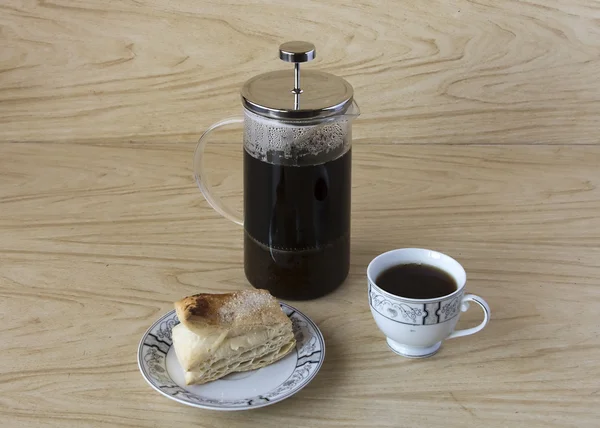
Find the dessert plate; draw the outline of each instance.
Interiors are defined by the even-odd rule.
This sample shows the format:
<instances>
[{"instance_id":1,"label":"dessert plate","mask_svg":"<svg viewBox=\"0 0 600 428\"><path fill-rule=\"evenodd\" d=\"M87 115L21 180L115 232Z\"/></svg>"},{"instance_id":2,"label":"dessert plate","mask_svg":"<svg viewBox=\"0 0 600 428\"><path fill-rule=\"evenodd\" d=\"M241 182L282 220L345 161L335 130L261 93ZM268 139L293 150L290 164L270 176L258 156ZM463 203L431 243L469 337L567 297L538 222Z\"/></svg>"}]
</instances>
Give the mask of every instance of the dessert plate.
<instances>
[{"instance_id":1,"label":"dessert plate","mask_svg":"<svg viewBox=\"0 0 600 428\"><path fill-rule=\"evenodd\" d=\"M172 343L171 329L180 322L174 310L166 314L156 321L145 333L138 348L138 364L143 377L153 388L166 397L184 404L200 408L225 411L246 410L262 407L276 403L290 397L308 384L315 376L323 363L325 355L325 346L323 337L317 326L305 315L291 306L280 302L283 311L291 319L294 333L297 342L295 350L282 359L268 366L252 371L233 373L218 380L201 385L185 385L184 372L177 359Z\"/></svg>"}]
</instances>

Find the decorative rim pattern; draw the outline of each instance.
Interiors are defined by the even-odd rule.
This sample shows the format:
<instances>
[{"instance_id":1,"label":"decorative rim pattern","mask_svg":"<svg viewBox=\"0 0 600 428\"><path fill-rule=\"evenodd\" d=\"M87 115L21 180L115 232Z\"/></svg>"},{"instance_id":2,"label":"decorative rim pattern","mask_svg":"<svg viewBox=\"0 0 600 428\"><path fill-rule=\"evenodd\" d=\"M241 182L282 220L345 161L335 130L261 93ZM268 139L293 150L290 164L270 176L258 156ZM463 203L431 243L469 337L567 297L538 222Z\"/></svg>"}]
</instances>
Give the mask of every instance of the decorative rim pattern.
<instances>
[{"instance_id":1,"label":"decorative rim pattern","mask_svg":"<svg viewBox=\"0 0 600 428\"><path fill-rule=\"evenodd\" d=\"M443 323L449 321L459 315L464 289L459 290L457 294L442 297L435 301L428 300L422 303L405 300L399 297L395 298L391 298L382 292L369 281L368 286L368 293L369 303L372 309L389 320L403 324L412 325L430 325Z\"/></svg>"},{"instance_id":2,"label":"decorative rim pattern","mask_svg":"<svg viewBox=\"0 0 600 428\"><path fill-rule=\"evenodd\" d=\"M296 340L296 357L295 368L288 378L277 387L266 393L242 399L232 400L218 400L202 396L187 390L173 381L167 369L167 355L172 345L171 329L180 322L174 310L164 315L159 319L147 330L139 344L138 353L138 366L143 376L150 386L163 395L180 403L200 408L225 411L238 410L245 410L267 406L283 400L293 395L307 385L314 377L322 365L325 355L325 346L323 337L317 326L305 315L291 306L280 302L283 311L291 319Z\"/></svg>"}]
</instances>

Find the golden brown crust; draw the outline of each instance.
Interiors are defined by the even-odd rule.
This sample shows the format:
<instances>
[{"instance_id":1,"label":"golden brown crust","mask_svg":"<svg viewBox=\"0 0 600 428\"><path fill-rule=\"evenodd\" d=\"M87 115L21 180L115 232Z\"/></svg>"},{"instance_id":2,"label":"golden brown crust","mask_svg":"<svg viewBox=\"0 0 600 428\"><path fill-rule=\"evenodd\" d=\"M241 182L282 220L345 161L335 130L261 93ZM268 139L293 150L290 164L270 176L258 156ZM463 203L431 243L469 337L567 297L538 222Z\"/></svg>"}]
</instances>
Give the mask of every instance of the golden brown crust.
<instances>
[{"instance_id":1,"label":"golden brown crust","mask_svg":"<svg viewBox=\"0 0 600 428\"><path fill-rule=\"evenodd\" d=\"M205 323L215 325L219 323L219 318L218 309L223 306L227 299L231 298L233 293L215 294L200 293L198 294L186 297L175 303L176 312L181 322L188 321L197 318L203 319Z\"/></svg>"},{"instance_id":2,"label":"golden brown crust","mask_svg":"<svg viewBox=\"0 0 600 428\"><path fill-rule=\"evenodd\" d=\"M221 294L198 294L184 298L174 304L179 320L192 331L200 329L213 328L217 330L233 330L237 333L242 333L258 326L266 326L289 322L288 318L282 311L276 299L266 290L253 289Z\"/></svg>"}]
</instances>

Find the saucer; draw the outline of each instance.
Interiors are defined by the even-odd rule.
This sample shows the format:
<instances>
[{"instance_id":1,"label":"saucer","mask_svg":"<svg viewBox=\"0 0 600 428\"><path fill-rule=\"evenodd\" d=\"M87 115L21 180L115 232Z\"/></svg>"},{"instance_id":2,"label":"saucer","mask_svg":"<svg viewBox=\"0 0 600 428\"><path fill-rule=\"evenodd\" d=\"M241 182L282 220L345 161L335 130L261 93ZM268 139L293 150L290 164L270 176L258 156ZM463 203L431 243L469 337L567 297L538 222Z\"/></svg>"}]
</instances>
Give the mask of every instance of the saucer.
<instances>
[{"instance_id":1,"label":"saucer","mask_svg":"<svg viewBox=\"0 0 600 428\"><path fill-rule=\"evenodd\" d=\"M323 337L317 326L305 315L291 306L280 302L281 308L292 322L294 334L297 342L295 350L282 359L270 365L257 370L230 374L220 379L201 385L185 385L183 369L178 362L172 342L171 332L173 327L180 323L174 310L166 314L156 321L145 333L138 348L138 365L144 378L153 388L166 397L186 405L200 408L224 411L247 410L271 405L290 397L307 385L315 376L323 363L325 355L325 346Z\"/></svg>"}]
</instances>

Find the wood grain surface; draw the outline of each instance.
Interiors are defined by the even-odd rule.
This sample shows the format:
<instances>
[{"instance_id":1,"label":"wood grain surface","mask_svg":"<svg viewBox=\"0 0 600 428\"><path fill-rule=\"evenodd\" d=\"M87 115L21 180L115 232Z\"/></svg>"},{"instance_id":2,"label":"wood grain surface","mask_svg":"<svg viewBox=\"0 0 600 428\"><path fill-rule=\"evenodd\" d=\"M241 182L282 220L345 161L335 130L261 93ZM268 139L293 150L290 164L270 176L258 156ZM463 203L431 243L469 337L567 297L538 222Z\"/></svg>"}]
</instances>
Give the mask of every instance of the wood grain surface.
<instances>
[{"instance_id":1,"label":"wood grain surface","mask_svg":"<svg viewBox=\"0 0 600 428\"><path fill-rule=\"evenodd\" d=\"M0 141L73 141L117 139L145 142L155 138L193 141L210 123L239 111L239 90L243 82L257 73L290 67L276 58L280 42L297 39L314 41L318 51L317 60L306 66L342 75L352 83L364 114L357 130L377 142L399 141L407 143L526 143L587 144L599 142L600 96L600 2L591 0L440 0L301 1L141 0L3 0L0 4Z\"/></svg>"},{"instance_id":2,"label":"wood grain surface","mask_svg":"<svg viewBox=\"0 0 600 428\"><path fill-rule=\"evenodd\" d=\"M348 427L597 427L600 416L600 187L600 2L589 0L276 1L138 0L3 0L0 4L0 338L0 426L5 427ZM353 84L362 113L354 128L352 259L350 277L337 292L316 301L293 303L317 323L325 336L328 355L320 373L305 389L283 403L250 412L219 413L189 408L166 399L148 387L137 369L136 350L143 332L180 297L199 292L219 292L249 287L243 273L242 230L213 212L196 188L190 167L196 139L212 122L240 112L239 89L245 80L258 73L287 67L277 59L278 44L295 38L315 42L319 58L307 66L341 75ZM469 276L467 290L485 297L492 309L492 321L482 333L446 342L437 356L416 362L391 354L368 309L365 272L368 262L382 251L413 245L447 252L463 263ZM241 154L239 129L231 129L207 149L209 172L216 192L228 203L241 208ZM482 315L475 308L462 315L459 327L475 326Z\"/></svg>"},{"instance_id":3,"label":"wood grain surface","mask_svg":"<svg viewBox=\"0 0 600 428\"><path fill-rule=\"evenodd\" d=\"M143 381L136 364L136 346L145 329L178 298L196 292L217 292L248 287L242 269L242 229L219 217L202 198L190 175L191 144L137 144L1 143L0 284L2 315L0 377L3 426L110 427L198 426L203 427L341 427L374 425L381 427L463 426L594 427L600 416L600 326L598 320L600 259L600 174L600 146L488 146L364 145L358 139L354 145L352 266L348 281L337 292L316 301L293 303L315 320L324 333L328 354L321 372L310 385L292 398L274 406L242 414L224 414L184 407L159 395ZM493 309L492 323L480 334L447 342L436 357L421 361L406 360L390 352L372 319L367 302L365 270L369 261L380 252L406 246L437 248L463 261L469 276L467 290L484 296ZM215 174L216 190L230 198L241 198L240 175ZM239 147L224 145L207 154L224 169L240 157ZM482 316L475 308L461 317L460 326L474 325Z\"/></svg>"}]
</instances>

